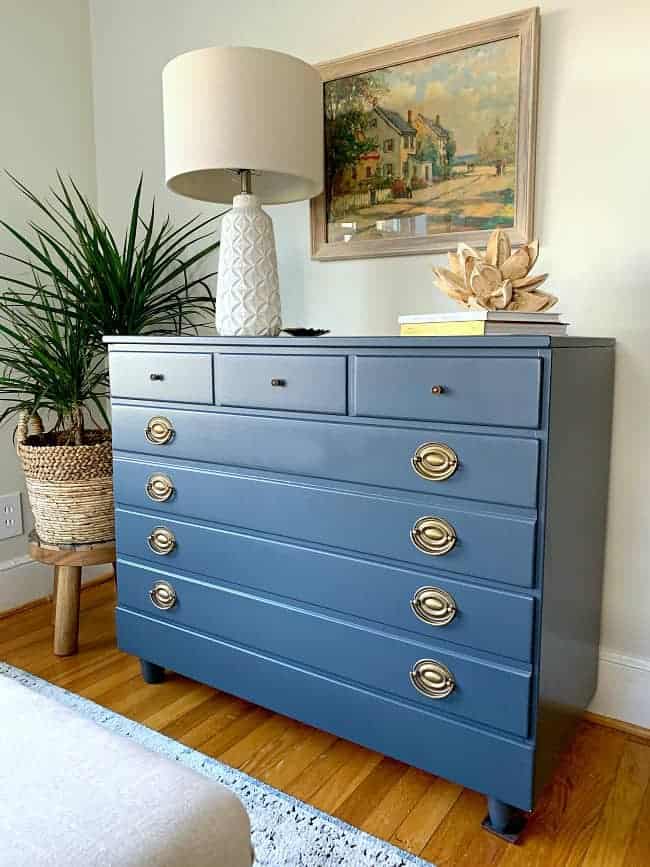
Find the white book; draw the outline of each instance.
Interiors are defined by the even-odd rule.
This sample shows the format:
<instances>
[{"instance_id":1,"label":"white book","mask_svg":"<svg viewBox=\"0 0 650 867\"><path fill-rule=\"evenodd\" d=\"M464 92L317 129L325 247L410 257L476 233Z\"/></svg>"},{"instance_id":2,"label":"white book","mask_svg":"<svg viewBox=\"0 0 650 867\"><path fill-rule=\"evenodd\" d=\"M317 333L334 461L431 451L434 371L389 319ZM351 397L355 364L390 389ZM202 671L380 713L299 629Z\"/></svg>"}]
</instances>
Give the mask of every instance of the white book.
<instances>
[{"instance_id":1,"label":"white book","mask_svg":"<svg viewBox=\"0 0 650 867\"><path fill-rule=\"evenodd\" d=\"M515 311L470 310L444 314L433 314L405 315L399 316L399 324L406 324L465 321L483 321L507 323L568 324L561 320L562 313L522 313Z\"/></svg>"}]
</instances>

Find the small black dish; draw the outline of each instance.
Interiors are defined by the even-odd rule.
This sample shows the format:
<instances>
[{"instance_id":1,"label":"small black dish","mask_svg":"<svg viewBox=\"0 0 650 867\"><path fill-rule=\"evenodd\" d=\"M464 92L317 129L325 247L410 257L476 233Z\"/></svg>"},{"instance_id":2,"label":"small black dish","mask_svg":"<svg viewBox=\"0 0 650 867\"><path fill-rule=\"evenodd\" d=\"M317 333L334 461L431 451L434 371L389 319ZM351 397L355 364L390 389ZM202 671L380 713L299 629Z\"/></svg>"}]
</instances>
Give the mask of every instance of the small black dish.
<instances>
[{"instance_id":1,"label":"small black dish","mask_svg":"<svg viewBox=\"0 0 650 867\"><path fill-rule=\"evenodd\" d=\"M317 337L325 335L329 333L330 329L320 329L312 328L297 327L293 328L284 328L283 332L295 337Z\"/></svg>"}]
</instances>

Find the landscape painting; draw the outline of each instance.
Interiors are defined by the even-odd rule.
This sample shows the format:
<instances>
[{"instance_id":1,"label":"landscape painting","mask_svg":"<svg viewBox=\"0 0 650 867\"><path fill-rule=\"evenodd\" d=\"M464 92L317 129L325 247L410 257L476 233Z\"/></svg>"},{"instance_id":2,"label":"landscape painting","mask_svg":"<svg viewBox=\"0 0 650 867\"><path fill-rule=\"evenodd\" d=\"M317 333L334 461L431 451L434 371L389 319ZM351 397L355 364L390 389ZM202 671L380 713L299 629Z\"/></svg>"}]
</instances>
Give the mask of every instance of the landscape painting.
<instances>
[{"instance_id":1,"label":"landscape painting","mask_svg":"<svg viewBox=\"0 0 650 867\"><path fill-rule=\"evenodd\" d=\"M514 231L524 215L518 215L517 185L529 179L530 165L518 166L518 154L523 152L528 163L532 141L522 150L521 129L530 136L532 104L530 97L531 80L530 58L523 55L520 31L497 39L324 81L325 165L325 188L320 217L325 225L320 228L323 258L344 258L347 245L353 255L389 255L393 252L415 252L448 249L466 236L474 242L496 228Z\"/></svg>"}]
</instances>

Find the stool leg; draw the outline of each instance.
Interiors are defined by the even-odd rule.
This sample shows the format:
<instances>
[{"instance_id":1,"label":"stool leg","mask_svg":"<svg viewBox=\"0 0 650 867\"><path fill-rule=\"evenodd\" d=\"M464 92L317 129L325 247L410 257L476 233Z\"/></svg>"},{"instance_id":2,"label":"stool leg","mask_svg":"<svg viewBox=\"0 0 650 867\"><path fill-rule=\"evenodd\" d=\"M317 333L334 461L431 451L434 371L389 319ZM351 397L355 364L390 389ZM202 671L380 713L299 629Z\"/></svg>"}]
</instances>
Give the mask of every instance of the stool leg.
<instances>
[{"instance_id":1,"label":"stool leg","mask_svg":"<svg viewBox=\"0 0 650 867\"><path fill-rule=\"evenodd\" d=\"M81 567L77 566L59 566L57 570L57 589L54 639L54 654L58 656L65 656L75 654L78 648L79 612L80 601Z\"/></svg>"},{"instance_id":2,"label":"stool leg","mask_svg":"<svg viewBox=\"0 0 650 867\"><path fill-rule=\"evenodd\" d=\"M58 586L58 567L54 565L53 572L53 590L52 597L51 620L52 624L56 623L55 622L56 616L56 605Z\"/></svg>"}]
</instances>

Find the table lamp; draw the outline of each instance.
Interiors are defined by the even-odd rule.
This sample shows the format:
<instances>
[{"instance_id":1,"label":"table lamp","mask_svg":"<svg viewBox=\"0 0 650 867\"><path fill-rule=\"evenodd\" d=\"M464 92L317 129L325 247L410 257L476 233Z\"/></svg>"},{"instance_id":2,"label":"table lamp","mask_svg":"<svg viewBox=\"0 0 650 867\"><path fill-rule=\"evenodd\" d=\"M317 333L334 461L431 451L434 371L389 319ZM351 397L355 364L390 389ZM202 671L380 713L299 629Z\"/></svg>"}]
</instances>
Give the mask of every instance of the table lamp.
<instances>
[{"instance_id":1,"label":"table lamp","mask_svg":"<svg viewBox=\"0 0 650 867\"><path fill-rule=\"evenodd\" d=\"M323 189L323 134L322 83L319 73L301 60L280 52L246 47L213 47L182 54L168 63L163 72L163 98L166 184L173 192L195 199L233 205L222 221L216 305L216 329L223 336L278 335L282 327L276 252L272 222L260 204L278 204L307 199L318 195Z\"/></svg>"}]
</instances>

